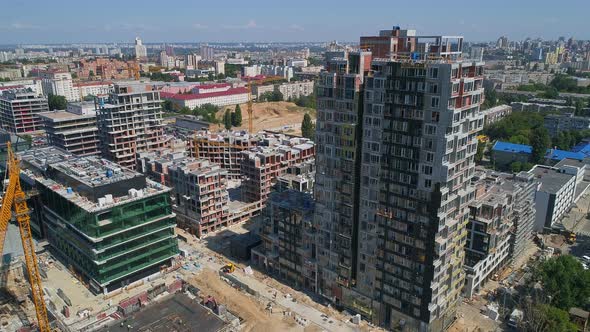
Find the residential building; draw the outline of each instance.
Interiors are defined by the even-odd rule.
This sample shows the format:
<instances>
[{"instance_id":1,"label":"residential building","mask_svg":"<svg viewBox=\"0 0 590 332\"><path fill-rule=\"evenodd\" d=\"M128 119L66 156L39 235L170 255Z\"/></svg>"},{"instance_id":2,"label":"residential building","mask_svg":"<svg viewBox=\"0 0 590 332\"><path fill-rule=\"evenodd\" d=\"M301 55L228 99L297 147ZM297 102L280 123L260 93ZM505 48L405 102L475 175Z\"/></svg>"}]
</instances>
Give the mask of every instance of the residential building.
<instances>
[{"instance_id":1,"label":"residential building","mask_svg":"<svg viewBox=\"0 0 590 332\"><path fill-rule=\"evenodd\" d=\"M553 103L539 103L517 102L512 102L510 105L513 111L524 111L544 113L575 113L575 107L573 106L557 105Z\"/></svg>"},{"instance_id":2,"label":"residential building","mask_svg":"<svg viewBox=\"0 0 590 332\"><path fill-rule=\"evenodd\" d=\"M184 228L189 228L199 237L203 236L216 231L220 228L229 226L227 222L229 211L229 193L227 189L228 171L206 160L190 158L174 162L168 168L171 183L174 189L175 208L179 225Z\"/></svg>"},{"instance_id":3,"label":"residential building","mask_svg":"<svg viewBox=\"0 0 590 332\"><path fill-rule=\"evenodd\" d=\"M317 146L315 195L316 199L314 225L317 230L318 293L338 304L360 313L389 329L406 329L414 331L443 331L454 321L465 276L463 264L469 214L468 205L474 196L474 188L469 181L475 169L474 157L477 149L477 133L483 128L484 118L479 109L483 99L483 63L461 60L463 38L455 36L411 36L413 50L403 47L387 57L371 60L371 52L349 52L347 58L334 58L328 62L328 72L320 74L317 90L318 108L316 140Z\"/></svg>"},{"instance_id":4,"label":"residential building","mask_svg":"<svg viewBox=\"0 0 590 332\"><path fill-rule=\"evenodd\" d=\"M535 185L534 178L530 173L522 172L516 175L480 169L472 179L476 179L475 199L469 204L470 213L469 222L467 226L468 233L465 248L466 252L465 259L466 281L463 291L465 297L470 298L477 294L487 281L502 272L512 261L520 258L527 242L532 239L532 228L535 216L534 201L534 191Z\"/></svg>"},{"instance_id":5,"label":"residential building","mask_svg":"<svg viewBox=\"0 0 590 332\"><path fill-rule=\"evenodd\" d=\"M147 50L145 45L143 45L142 41L139 37L135 37L135 56L136 60L140 61L143 60L147 60Z\"/></svg>"},{"instance_id":6,"label":"residential building","mask_svg":"<svg viewBox=\"0 0 590 332\"><path fill-rule=\"evenodd\" d=\"M66 100L71 102L80 100L79 94L74 87L71 74L67 72L59 70L35 70L36 75L42 79L42 85L44 94L47 95L51 94L56 95L64 96Z\"/></svg>"},{"instance_id":7,"label":"residential building","mask_svg":"<svg viewBox=\"0 0 590 332\"><path fill-rule=\"evenodd\" d=\"M36 220L45 231L53 252L86 283L93 292L106 293L125 286L132 282L160 272L162 267L169 266L179 252L174 230L176 223L169 196L170 189L145 178L145 176L98 157L79 157L53 147L28 150L20 154L24 166L21 175L24 183L34 186L40 194L39 206L34 206L35 210L41 211L41 220Z\"/></svg>"},{"instance_id":8,"label":"residential building","mask_svg":"<svg viewBox=\"0 0 590 332\"><path fill-rule=\"evenodd\" d=\"M512 107L508 105L500 105L481 111L484 115L484 125L487 126L497 122L506 117L512 113Z\"/></svg>"},{"instance_id":9,"label":"residential building","mask_svg":"<svg viewBox=\"0 0 590 332\"><path fill-rule=\"evenodd\" d=\"M574 131L585 130L590 129L590 118L580 116L576 116L572 113L568 113L564 114L549 114L544 117L544 126L548 131L550 136L555 137L560 133L566 131Z\"/></svg>"},{"instance_id":10,"label":"residential building","mask_svg":"<svg viewBox=\"0 0 590 332\"><path fill-rule=\"evenodd\" d=\"M100 154L100 143L98 137L98 130L96 122L96 113L94 103L84 102L72 106L68 105L68 110L54 111L38 114L43 121L43 125L47 138L47 143L76 155L81 156L97 155Z\"/></svg>"},{"instance_id":11,"label":"residential building","mask_svg":"<svg viewBox=\"0 0 590 332\"><path fill-rule=\"evenodd\" d=\"M288 282L298 288L303 288L312 292L316 292L317 272L317 265L315 261L314 238L313 219L314 203L313 198L310 194L293 190L287 190L280 192L275 192L271 195L266 207L263 211L261 237L263 242L260 246L253 248L251 257L252 263L262 268L268 273Z\"/></svg>"},{"instance_id":12,"label":"residential building","mask_svg":"<svg viewBox=\"0 0 590 332\"><path fill-rule=\"evenodd\" d=\"M77 63L78 66L74 70L80 80L116 80L135 79L135 69L138 64L135 60L124 61L110 58L101 58L80 59Z\"/></svg>"},{"instance_id":13,"label":"residential building","mask_svg":"<svg viewBox=\"0 0 590 332\"><path fill-rule=\"evenodd\" d=\"M196 54L187 54L185 58L186 60L185 62L187 70L188 69L198 69L199 67L199 63L201 60L201 56Z\"/></svg>"},{"instance_id":14,"label":"residential building","mask_svg":"<svg viewBox=\"0 0 590 332\"><path fill-rule=\"evenodd\" d=\"M283 94L283 100L291 100L299 98L302 96L308 96L313 94L315 82L313 81L299 81L295 82L292 82L280 84L277 86L278 90Z\"/></svg>"},{"instance_id":15,"label":"residential building","mask_svg":"<svg viewBox=\"0 0 590 332\"><path fill-rule=\"evenodd\" d=\"M161 94L162 98L169 100L178 108L187 107L191 109L206 104L211 104L217 106L224 106L240 104L248 102L248 89L243 87L239 87L235 88L228 88L224 91L190 94L175 94L163 92Z\"/></svg>"},{"instance_id":16,"label":"residential building","mask_svg":"<svg viewBox=\"0 0 590 332\"><path fill-rule=\"evenodd\" d=\"M106 95L113 92L113 83L109 81L94 81L92 82L82 82L74 83L74 90L78 92L79 96L79 100L83 100L86 97L91 96L95 96Z\"/></svg>"},{"instance_id":17,"label":"residential building","mask_svg":"<svg viewBox=\"0 0 590 332\"><path fill-rule=\"evenodd\" d=\"M395 26L390 30L384 30L380 31L379 36L364 36L360 37L360 48L366 51L370 51L375 58L387 58L396 57L403 54L408 55L415 50L416 45L415 42L416 30L402 30L399 26Z\"/></svg>"},{"instance_id":18,"label":"residential building","mask_svg":"<svg viewBox=\"0 0 590 332\"><path fill-rule=\"evenodd\" d=\"M493 165L498 168L509 168L511 164L515 162L524 163L529 163L532 153L532 147L528 145L518 144L500 141L496 141L491 151L491 157Z\"/></svg>"},{"instance_id":19,"label":"residential building","mask_svg":"<svg viewBox=\"0 0 590 332\"><path fill-rule=\"evenodd\" d=\"M3 129L16 134L28 133L29 134L40 132L43 128L42 121L39 116L39 113L47 112L49 109L47 98L29 89L12 89L10 90L4 90L0 96L0 123Z\"/></svg>"},{"instance_id":20,"label":"residential building","mask_svg":"<svg viewBox=\"0 0 590 332\"><path fill-rule=\"evenodd\" d=\"M114 85L114 92L110 93L105 103L101 101L97 110L97 123L99 136L102 146L102 154L108 159L115 162L124 167L135 168L136 164L136 153L159 148L163 146L163 128L160 92L151 90L151 86L146 86L139 83L122 83Z\"/></svg>"},{"instance_id":21,"label":"residential building","mask_svg":"<svg viewBox=\"0 0 590 332\"><path fill-rule=\"evenodd\" d=\"M565 172L560 168L552 167L541 165L537 165L528 172L534 175L539 184L536 190L535 197L536 218L534 228L536 232L550 231L555 228L558 228L558 224L574 202L576 195L576 175L571 172Z\"/></svg>"},{"instance_id":22,"label":"residential building","mask_svg":"<svg viewBox=\"0 0 590 332\"><path fill-rule=\"evenodd\" d=\"M201 45L200 48L200 54L202 59L205 60L213 60L215 55L215 52L213 48L207 45Z\"/></svg>"},{"instance_id":23,"label":"residential building","mask_svg":"<svg viewBox=\"0 0 590 332\"><path fill-rule=\"evenodd\" d=\"M276 187L278 191L282 191L291 189L312 194L313 192L313 187L315 176L315 160L310 160L305 162L297 164L287 167L286 172L277 177L277 185Z\"/></svg>"}]
</instances>

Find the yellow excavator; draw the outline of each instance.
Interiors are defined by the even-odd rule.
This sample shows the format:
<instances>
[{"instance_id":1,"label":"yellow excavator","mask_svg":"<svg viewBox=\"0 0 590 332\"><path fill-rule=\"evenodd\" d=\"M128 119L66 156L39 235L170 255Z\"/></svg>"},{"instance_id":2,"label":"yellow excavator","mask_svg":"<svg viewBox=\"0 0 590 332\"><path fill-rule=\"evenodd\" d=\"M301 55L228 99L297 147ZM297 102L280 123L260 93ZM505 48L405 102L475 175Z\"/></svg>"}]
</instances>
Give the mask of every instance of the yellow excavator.
<instances>
[{"instance_id":1,"label":"yellow excavator","mask_svg":"<svg viewBox=\"0 0 590 332\"><path fill-rule=\"evenodd\" d=\"M234 272L235 270L235 265L232 263L227 263L226 265L221 268L222 272L229 274Z\"/></svg>"},{"instance_id":2,"label":"yellow excavator","mask_svg":"<svg viewBox=\"0 0 590 332\"><path fill-rule=\"evenodd\" d=\"M7 168L8 180L1 203L0 212L0 254L2 253L8 225L14 213L15 219L20 231L20 233L33 301L35 306L38 327L41 332L50 332L51 329L44 300L43 291L32 234L31 235L29 210L27 206L25 193L22 190L20 182L20 162L16 155L11 148L10 142L7 142Z\"/></svg>"}]
</instances>

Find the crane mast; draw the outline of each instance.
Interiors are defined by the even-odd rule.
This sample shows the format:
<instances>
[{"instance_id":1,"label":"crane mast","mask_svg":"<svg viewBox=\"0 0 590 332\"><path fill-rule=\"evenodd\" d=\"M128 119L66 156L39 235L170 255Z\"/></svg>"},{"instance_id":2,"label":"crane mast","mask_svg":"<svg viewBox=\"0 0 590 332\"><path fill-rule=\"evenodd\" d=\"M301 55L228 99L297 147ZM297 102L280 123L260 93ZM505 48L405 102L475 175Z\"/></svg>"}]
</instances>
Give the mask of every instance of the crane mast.
<instances>
[{"instance_id":1,"label":"crane mast","mask_svg":"<svg viewBox=\"0 0 590 332\"><path fill-rule=\"evenodd\" d=\"M7 148L8 156L7 161L8 185L5 191L0 210L0 253L3 252L4 241L9 223L11 219L13 212L20 231L21 240L31 289L32 297L35 306L38 325L40 332L50 332L50 326L46 306L44 300L42 284L36 257L35 248L30 227L30 221L29 210L26 201L26 197L21 187L20 180L20 162L11 148L10 142L7 142Z\"/></svg>"}]
</instances>

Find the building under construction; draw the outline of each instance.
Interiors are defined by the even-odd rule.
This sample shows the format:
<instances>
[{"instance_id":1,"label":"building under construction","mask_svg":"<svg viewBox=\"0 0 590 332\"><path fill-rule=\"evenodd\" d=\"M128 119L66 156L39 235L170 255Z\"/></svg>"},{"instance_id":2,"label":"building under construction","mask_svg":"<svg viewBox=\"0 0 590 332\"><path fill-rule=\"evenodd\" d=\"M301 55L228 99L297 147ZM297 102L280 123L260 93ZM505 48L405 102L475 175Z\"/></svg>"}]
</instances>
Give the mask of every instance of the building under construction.
<instances>
[{"instance_id":1,"label":"building under construction","mask_svg":"<svg viewBox=\"0 0 590 332\"><path fill-rule=\"evenodd\" d=\"M107 100L101 99L97 112L97 119L99 134L103 148L103 156L112 161L124 167L135 168L136 164L136 153L159 148L163 146L163 128L160 92L152 90L151 86L144 83L114 84L114 92L110 93Z\"/></svg>"},{"instance_id":2,"label":"building under construction","mask_svg":"<svg viewBox=\"0 0 590 332\"><path fill-rule=\"evenodd\" d=\"M34 210L42 211L40 223L55 254L95 293L108 292L134 281L153 274L170 265L172 260L179 252L174 232L175 215L172 211L169 188L147 179L146 176L97 157L78 157L56 147L29 150L21 153L23 167L21 178L30 186L34 186L40 195Z\"/></svg>"}]
</instances>

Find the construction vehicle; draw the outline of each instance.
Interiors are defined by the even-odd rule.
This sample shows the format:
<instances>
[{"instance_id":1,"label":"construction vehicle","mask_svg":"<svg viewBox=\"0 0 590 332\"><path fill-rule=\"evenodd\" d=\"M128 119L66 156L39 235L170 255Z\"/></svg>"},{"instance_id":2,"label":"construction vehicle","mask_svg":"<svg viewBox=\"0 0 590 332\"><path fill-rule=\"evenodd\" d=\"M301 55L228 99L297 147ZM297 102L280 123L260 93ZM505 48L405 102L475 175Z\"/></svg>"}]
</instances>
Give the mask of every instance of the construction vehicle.
<instances>
[{"instance_id":1,"label":"construction vehicle","mask_svg":"<svg viewBox=\"0 0 590 332\"><path fill-rule=\"evenodd\" d=\"M570 244L570 245L575 243L576 241L576 233L575 233L571 231L565 231L563 234L567 243Z\"/></svg>"},{"instance_id":2,"label":"construction vehicle","mask_svg":"<svg viewBox=\"0 0 590 332\"><path fill-rule=\"evenodd\" d=\"M233 273L235 270L235 265L232 263L227 263L226 265L221 268L221 271L225 273Z\"/></svg>"},{"instance_id":3,"label":"construction vehicle","mask_svg":"<svg viewBox=\"0 0 590 332\"><path fill-rule=\"evenodd\" d=\"M12 150L10 142L7 142L7 168L8 184L5 180L5 189L0 208L0 253L2 253L8 225L14 213L16 222L19 227L27 271L31 288L31 296L34 303L39 330L42 332L51 332L43 291L34 244L30 227L30 221L29 210L26 201L26 197L21 187L20 180L20 161Z\"/></svg>"}]
</instances>

